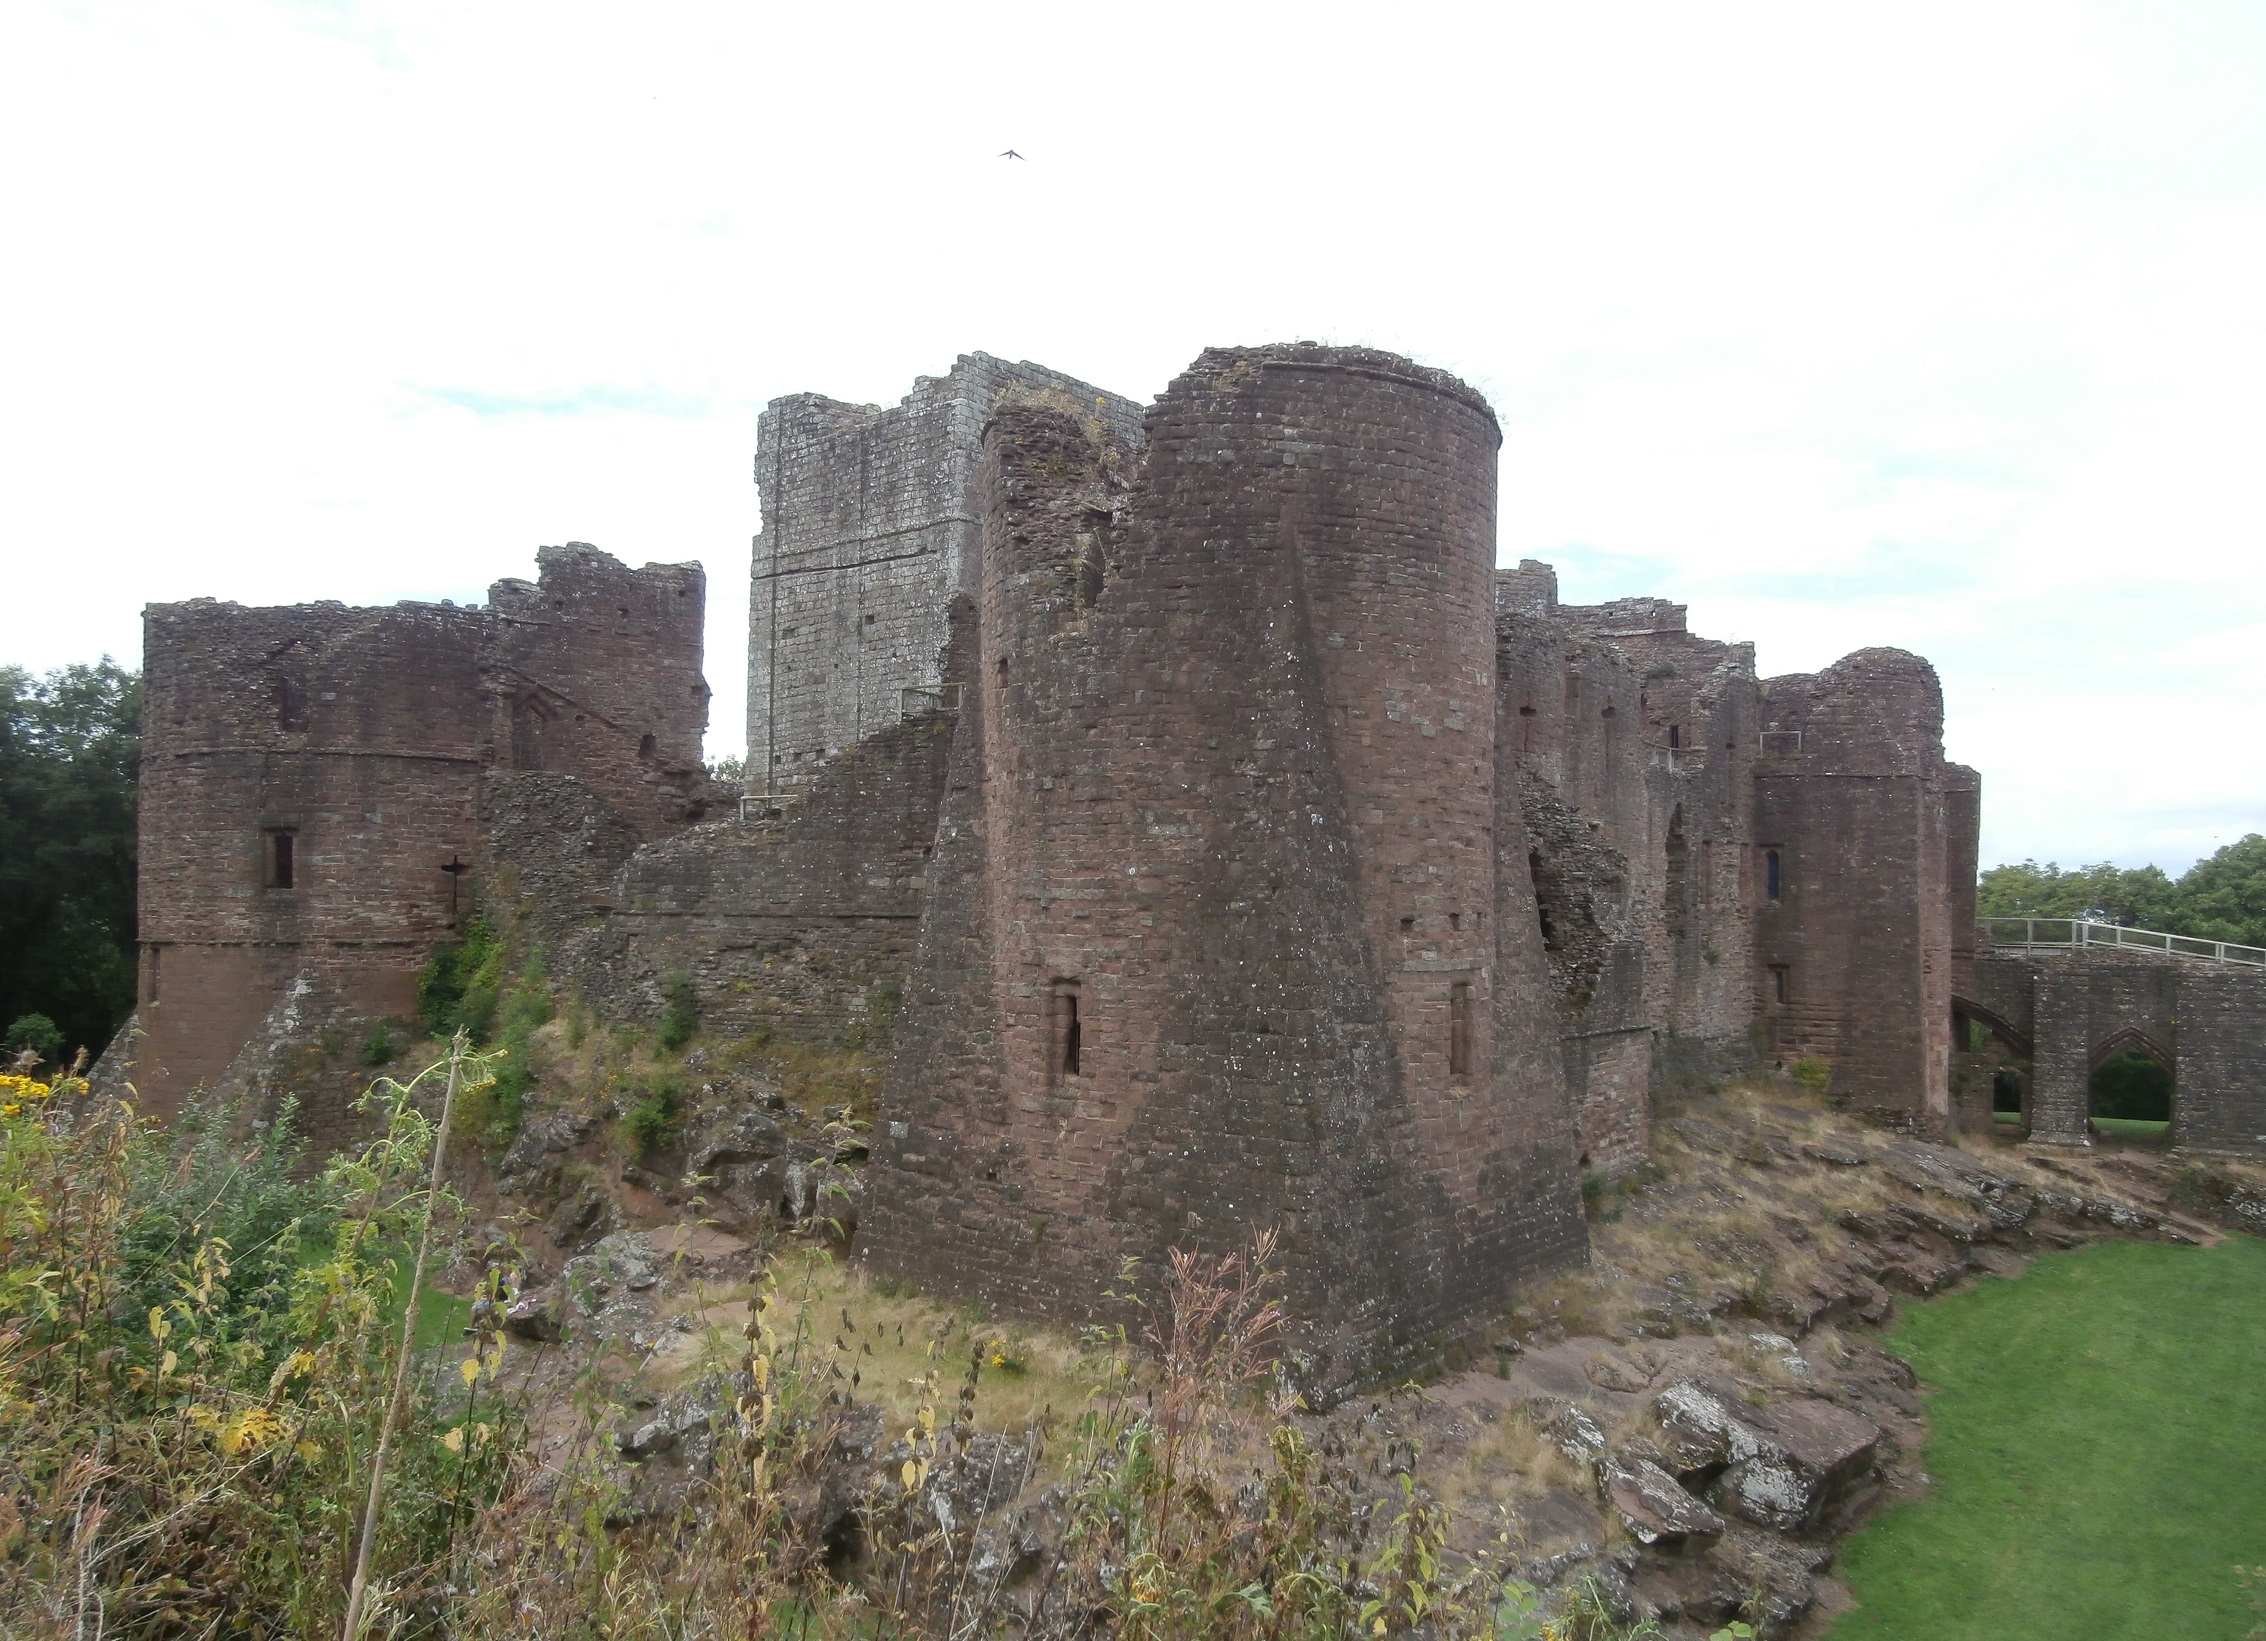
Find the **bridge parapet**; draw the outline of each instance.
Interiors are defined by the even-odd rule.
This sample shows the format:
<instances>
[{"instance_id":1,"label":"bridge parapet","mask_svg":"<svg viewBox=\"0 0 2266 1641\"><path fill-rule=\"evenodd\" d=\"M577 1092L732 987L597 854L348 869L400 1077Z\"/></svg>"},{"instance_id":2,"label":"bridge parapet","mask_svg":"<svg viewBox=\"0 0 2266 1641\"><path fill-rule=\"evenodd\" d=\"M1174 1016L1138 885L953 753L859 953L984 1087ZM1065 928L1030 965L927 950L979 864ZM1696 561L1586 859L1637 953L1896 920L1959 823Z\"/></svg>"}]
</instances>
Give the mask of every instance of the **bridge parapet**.
<instances>
[{"instance_id":1,"label":"bridge parapet","mask_svg":"<svg viewBox=\"0 0 2266 1641\"><path fill-rule=\"evenodd\" d=\"M1992 949L2059 950L2078 948L2103 948L2240 965L2266 969L2266 948L2262 948L2076 918L1985 917L1977 920Z\"/></svg>"}]
</instances>

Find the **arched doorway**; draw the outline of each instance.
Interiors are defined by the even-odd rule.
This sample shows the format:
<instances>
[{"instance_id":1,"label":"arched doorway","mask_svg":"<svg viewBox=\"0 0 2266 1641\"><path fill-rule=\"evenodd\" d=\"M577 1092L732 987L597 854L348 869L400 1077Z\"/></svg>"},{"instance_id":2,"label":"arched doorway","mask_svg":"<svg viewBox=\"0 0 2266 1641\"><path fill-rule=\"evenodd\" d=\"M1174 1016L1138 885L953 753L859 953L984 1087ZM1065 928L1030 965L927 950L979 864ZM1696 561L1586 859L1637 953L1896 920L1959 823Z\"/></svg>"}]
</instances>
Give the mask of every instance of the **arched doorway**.
<instances>
[{"instance_id":1,"label":"arched doorway","mask_svg":"<svg viewBox=\"0 0 2266 1641\"><path fill-rule=\"evenodd\" d=\"M2167 1141L2176 1091L2175 1060L2167 1050L2143 1032L2128 1029L2113 1035L2094 1049L2088 1087L2088 1114L2093 1132L2100 1137L2136 1144L2160 1145Z\"/></svg>"},{"instance_id":2,"label":"arched doorway","mask_svg":"<svg viewBox=\"0 0 2266 1641\"><path fill-rule=\"evenodd\" d=\"M1967 1131L2014 1141L2028 1135L2033 1048L2029 1039L1992 1010L1964 998L1954 998L1952 1048L1954 1097Z\"/></svg>"}]
</instances>

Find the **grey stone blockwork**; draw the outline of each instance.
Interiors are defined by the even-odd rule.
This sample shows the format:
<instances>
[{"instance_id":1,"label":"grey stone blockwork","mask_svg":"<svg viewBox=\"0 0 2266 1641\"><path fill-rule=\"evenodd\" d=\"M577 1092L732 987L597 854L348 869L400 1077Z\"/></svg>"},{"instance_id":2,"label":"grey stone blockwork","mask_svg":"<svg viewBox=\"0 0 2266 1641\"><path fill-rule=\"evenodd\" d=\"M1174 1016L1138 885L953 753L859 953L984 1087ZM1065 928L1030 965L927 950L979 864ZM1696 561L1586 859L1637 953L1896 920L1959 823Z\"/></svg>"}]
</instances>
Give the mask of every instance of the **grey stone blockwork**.
<instances>
[{"instance_id":1,"label":"grey stone blockwork","mask_svg":"<svg viewBox=\"0 0 2266 1641\"><path fill-rule=\"evenodd\" d=\"M827 758L931 706L943 679L949 600L975 590L980 511L973 496L983 427L1004 392L1096 419L1112 439L1139 450L1141 410L1128 399L1055 371L978 352L961 356L943 377L921 377L901 403L887 409L805 394L774 400L760 419L756 470L764 525L753 546L748 688L747 789L751 794L797 794L808 787Z\"/></svg>"}]
</instances>

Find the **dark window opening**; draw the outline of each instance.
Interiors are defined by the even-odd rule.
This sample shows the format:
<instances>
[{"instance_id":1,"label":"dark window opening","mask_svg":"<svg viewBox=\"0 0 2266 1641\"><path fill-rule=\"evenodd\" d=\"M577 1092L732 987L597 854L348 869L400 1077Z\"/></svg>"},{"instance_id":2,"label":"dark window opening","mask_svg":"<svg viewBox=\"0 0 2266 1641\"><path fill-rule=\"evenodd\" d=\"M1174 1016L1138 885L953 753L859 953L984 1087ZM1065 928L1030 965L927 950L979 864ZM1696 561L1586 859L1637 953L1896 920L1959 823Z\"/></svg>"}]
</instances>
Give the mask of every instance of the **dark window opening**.
<instances>
[{"instance_id":1,"label":"dark window opening","mask_svg":"<svg viewBox=\"0 0 2266 1641\"><path fill-rule=\"evenodd\" d=\"M1769 970L1771 993L1771 1000L1774 1004L1783 1005L1789 1003L1790 981L1790 971L1788 965L1770 965Z\"/></svg>"},{"instance_id":2,"label":"dark window opening","mask_svg":"<svg viewBox=\"0 0 2266 1641\"><path fill-rule=\"evenodd\" d=\"M1058 982L1051 999L1052 1051L1050 1056L1053 1072L1060 1076L1076 1076L1081 1073L1083 1025L1081 1020L1079 990L1075 982Z\"/></svg>"},{"instance_id":3,"label":"dark window opening","mask_svg":"<svg viewBox=\"0 0 2266 1641\"><path fill-rule=\"evenodd\" d=\"M1461 1078L1470 1075L1472 1056L1472 1026L1471 987L1468 982L1457 982L1452 985L1450 995L1449 1068L1451 1077Z\"/></svg>"},{"instance_id":4,"label":"dark window opening","mask_svg":"<svg viewBox=\"0 0 2266 1641\"><path fill-rule=\"evenodd\" d=\"M532 701L522 701L514 713L512 728L512 768L523 771L540 771L544 768L543 746L545 715Z\"/></svg>"},{"instance_id":5,"label":"dark window opening","mask_svg":"<svg viewBox=\"0 0 2266 1641\"><path fill-rule=\"evenodd\" d=\"M1672 940L1680 940L1688 933L1689 920L1688 849L1681 806L1672 812L1665 844L1665 887L1667 932Z\"/></svg>"},{"instance_id":6,"label":"dark window opening","mask_svg":"<svg viewBox=\"0 0 2266 1641\"><path fill-rule=\"evenodd\" d=\"M275 678L275 699L279 728L284 731L304 731L310 727L309 693L303 680L287 672L279 672Z\"/></svg>"},{"instance_id":7,"label":"dark window opening","mask_svg":"<svg viewBox=\"0 0 2266 1641\"><path fill-rule=\"evenodd\" d=\"M1671 724L1668 731L1668 744L1671 749L1681 748L1681 730L1680 725Z\"/></svg>"},{"instance_id":8,"label":"dark window opening","mask_svg":"<svg viewBox=\"0 0 2266 1641\"><path fill-rule=\"evenodd\" d=\"M2019 1116L2024 1108L2021 1074L2012 1068L2001 1066L1992 1072L1992 1108L1995 1113L2007 1113Z\"/></svg>"},{"instance_id":9,"label":"dark window opening","mask_svg":"<svg viewBox=\"0 0 2266 1641\"><path fill-rule=\"evenodd\" d=\"M1460 931L1462 924L1461 913L1449 913L1449 920L1451 931Z\"/></svg>"},{"instance_id":10,"label":"dark window opening","mask_svg":"<svg viewBox=\"0 0 2266 1641\"><path fill-rule=\"evenodd\" d=\"M1554 952L1558 949L1556 932L1543 891L1543 860L1538 851L1530 851L1529 860L1530 879L1535 893L1539 928L1545 951Z\"/></svg>"},{"instance_id":11,"label":"dark window opening","mask_svg":"<svg viewBox=\"0 0 2266 1641\"><path fill-rule=\"evenodd\" d=\"M295 836L287 830L274 830L265 834L265 879L267 886L282 889L295 888Z\"/></svg>"},{"instance_id":12,"label":"dark window opening","mask_svg":"<svg viewBox=\"0 0 2266 1641\"><path fill-rule=\"evenodd\" d=\"M1530 705L1522 705L1518 710L1521 717L1532 717L1536 715L1536 709Z\"/></svg>"},{"instance_id":13,"label":"dark window opening","mask_svg":"<svg viewBox=\"0 0 2266 1641\"><path fill-rule=\"evenodd\" d=\"M1779 849L1772 848L1765 851L1765 896L1768 901L1777 902L1782 898L1782 861Z\"/></svg>"},{"instance_id":14,"label":"dark window opening","mask_svg":"<svg viewBox=\"0 0 2266 1641\"><path fill-rule=\"evenodd\" d=\"M863 624L867 625L871 625L875 623L877 618L875 613L866 613L863 618Z\"/></svg>"},{"instance_id":15,"label":"dark window opening","mask_svg":"<svg viewBox=\"0 0 2266 1641\"><path fill-rule=\"evenodd\" d=\"M1615 707L1609 705L1602 709L1601 717L1608 719L1614 718L1618 714Z\"/></svg>"},{"instance_id":16,"label":"dark window opening","mask_svg":"<svg viewBox=\"0 0 2266 1641\"><path fill-rule=\"evenodd\" d=\"M1410 933L1414 931L1416 920L1413 916L1405 916L1400 919L1400 927L1403 933Z\"/></svg>"},{"instance_id":17,"label":"dark window opening","mask_svg":"<svg viewBox=\"0 0 2266 1641\"><path fill-rule=\"evenodd\" d=\"M638 756L641 760L650 761L655 757L657 748L655 737L648 733L641 736L638 749Z\"/></svg>"}]
</instances>

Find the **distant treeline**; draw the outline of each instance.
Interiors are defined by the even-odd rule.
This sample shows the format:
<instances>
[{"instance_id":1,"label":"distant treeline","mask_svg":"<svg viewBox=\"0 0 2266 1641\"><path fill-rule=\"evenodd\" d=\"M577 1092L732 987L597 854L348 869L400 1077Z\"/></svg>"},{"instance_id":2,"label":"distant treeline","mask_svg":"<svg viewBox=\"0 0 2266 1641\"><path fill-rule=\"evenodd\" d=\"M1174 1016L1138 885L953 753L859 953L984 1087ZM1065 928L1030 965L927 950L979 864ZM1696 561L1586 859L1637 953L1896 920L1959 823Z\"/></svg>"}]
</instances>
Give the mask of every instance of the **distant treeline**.
<instances>
[{"instance_id":1,"label":"distant treeline","mask_svg":"<svg viewBox=\"0 0 2266 1641\"><path fill-rule=\"evenodd\" d=\"M1985 916L2092 917L2096 920L2266 948L2266 836L2252 833L2200 861L2175 880L2155 866L2125 869L2106 863L2067 869L2030 860L1988 868L1979 877L1979 913Z\"/></svg>"},{"instance_id":2,"label":"distant treeline","mask_svg":"<svg viewBox=\"0 0 2266 1641\"><path fill-rule=\"evenodd\" d=\"M0 666L0 1023L13 1047L36 1046L45 1058L67 1060L81 1045L97 1054L134 1006L136 990L136 819L141 687L139 676L106 659L94 666L70 666L38 677L18 667Z\"/></svg>"}]
</instances>

